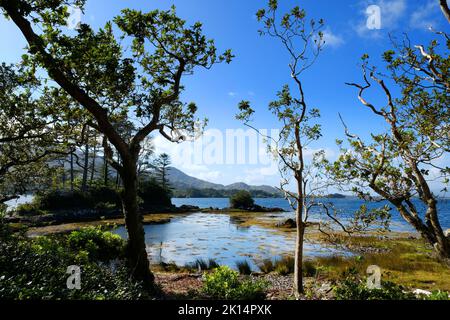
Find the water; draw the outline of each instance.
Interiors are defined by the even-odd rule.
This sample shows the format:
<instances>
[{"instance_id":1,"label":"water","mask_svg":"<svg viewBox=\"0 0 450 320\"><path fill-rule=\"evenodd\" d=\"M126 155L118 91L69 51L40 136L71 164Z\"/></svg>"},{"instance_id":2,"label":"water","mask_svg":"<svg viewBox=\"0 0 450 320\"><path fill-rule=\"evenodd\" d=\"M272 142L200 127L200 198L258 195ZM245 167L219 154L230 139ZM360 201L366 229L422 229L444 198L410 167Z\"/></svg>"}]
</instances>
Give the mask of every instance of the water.
<instances>
[{"instance_id":1,"label":"water","mask_svg":"<svg viewBox=\"0 0 450 320\"><path fill-rule=\"evenodd\" d=\"M346 218L350 217L352 213L358 210L362 204L366 204L368 209L379 208L385 205L393 206L386 201L374 202L366 202L360 199L353 197L346 197L348 198L337 199L322 199L320 201L332 203L339 211L339 217ZM172 198L172 203L177 206L186 205L194 205L203 208L224 208L229 207L229 199L225 198ZM450 198L440 199L438 203L439 217L443 230L450 228ZM278 207L288 211L292 211L287 200L279 198L258 198L254 200L256 204L266 207ZM415 231L412 227L403 220L397 210L393 209L391 211L392 217L391 221L392 221L391 229L394 231ZM420 212L425 212L424 204L417 200L412 200ZM317 218L319 211L317 209L312 211L312 219Z\"/></svg>"},{"instance_id":2,"label":"water","mask_svg":"<svg viewBox=\"0 0 450 320\"><path fill-rule=\"evenodd\" d=\"M147 250L152 263L156 263L162 261L167 263L173 262L180 266L193 262L197 259L206 259L213 258L220 264L235 268L237 261L246 260L251 266L253 270L257 270L258 263L267 258L276 259L286 254L293 254L295 233L283 233L256 226L246 227L240 227L229 215L221 214L196 213L186 216L173 218L170 223L158 225L149 225L145 226ZM349 253L332 247L327 247L317 244L305 243L305 254L309 257L335 255L349 255ZM127 236L125 227L121 227L113 231L126 239Z\"/></svg>"},{"instance_id":3,"label":"water","mask_svg":"<svg viewBox=\"0 0 450 320\"><path fill-rule=\"evenodd\" d=\"M275 259L287 254L292 254L294 246L294 233L279 232L257 226L243 228L227 214L194 213L190 215L173 218L170 223L159 225L145 225L147 251L153 263L160 262L173 262L180 266L193 262L197 259L205 259L214 258L218 263L235 268L237 261L247 260L254 270L257 270L257 264L265 258ZM171 199L174 205L194 205L203 208L224 208L229 206L229 200L225 198L206 198L199 199L189 198ZM342 199L322 199L333 204L339 210L339 216L345 220L365 202L356 198L346 198ZM284 213L268 214L279 220L286 219L293 216L289 203L283 199L263 198L255 200L256 204L267 207L278 207L289 211ZM348 255L349 253L338 249L311 243L305 243L305 257L332 255ZM450 206L449 199L439 201L440 221L444 229L450 228ZM391 210L392 216L391 230L415 232L413 228L404 221L396 210ZM30 201L31 197L27 196L8 203L11 207ZM379 202L377 203L366 203L369 209L383 206L388 202ZM123 226L113 231L123 237L127 237L126 230ZM320 212L316 210L311 213L312 219L318 219ZM418 201L414 201L419 210L424 206Z\"/></svg>"}]
</instances>

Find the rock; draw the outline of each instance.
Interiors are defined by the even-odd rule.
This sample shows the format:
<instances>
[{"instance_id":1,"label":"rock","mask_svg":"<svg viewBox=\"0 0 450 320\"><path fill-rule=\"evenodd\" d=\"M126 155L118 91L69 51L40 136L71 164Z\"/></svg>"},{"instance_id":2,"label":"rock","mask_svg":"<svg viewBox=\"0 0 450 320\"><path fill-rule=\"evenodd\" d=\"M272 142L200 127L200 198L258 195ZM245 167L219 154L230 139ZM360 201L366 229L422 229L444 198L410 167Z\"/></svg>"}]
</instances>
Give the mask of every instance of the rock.
<instances>
[{"instance_id":1,"label":"rock","mask_svg":"<svg viewBox=\"0 0 450 320\"><path fill-rule=\"evenodd\" d=\"M424 290L420 289L417 289L413 291L413 295L414 294L417 296L423 295L428 296L430 296L432 293L429 291Z\"/></svg>"},{"instance_id":2,"label":"rock","mask_svg":"<svg viewBox=\"0 0 450 320\"><path fill-rule=\"evenodd\" d=\"M296 228L296 222L292 219L288 219L285 221L277 224L277 227L284 228L289 228L291 229Z\"/></svg>"},{"instance_id":3,"label":"rock","mask_svg":"<svg viewBox=\"0 0 450 320\"><path fill-rule=\"evenodd\" d=\"M449 238L450 236L450 229L448 229L444 231L444 235Z\"/></svg>"}]
</instances>

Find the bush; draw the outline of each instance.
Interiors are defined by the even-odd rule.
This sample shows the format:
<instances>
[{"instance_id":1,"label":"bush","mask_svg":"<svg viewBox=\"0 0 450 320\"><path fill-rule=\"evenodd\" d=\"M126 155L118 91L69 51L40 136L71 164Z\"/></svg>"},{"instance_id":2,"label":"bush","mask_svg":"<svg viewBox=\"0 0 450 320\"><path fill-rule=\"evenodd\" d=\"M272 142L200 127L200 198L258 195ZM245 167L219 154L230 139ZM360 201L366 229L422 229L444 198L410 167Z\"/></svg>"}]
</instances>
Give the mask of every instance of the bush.
<instances>
[{"instance_id":1,"label":"bush","mask_svg":"<svg viewBox=\"0 0 450 320\"><path fill-rule=\"evenodd\" d=\"M250 275L252 272L251 268L247 260L242 260L244 261L240 261L236 262L236 265L238 269L240 274L245 275Z\"/></svg>"},{"instance_id":2,"label":"bush","mask_svg":"<svg viewBox=\"0 0 450 320\"><path fill-rule=\"evenodd\" d=\"M238 209L249 209L254 207L254 201L250 193L247 191L241 190L243 191L239 191L230 198L230 204L231 208Z\"/></svg>"},{"instance_id":3,"label":"bush","mask_svg":"<svg viewBox=\"0 0 450 320\"><path fill-rule=\"evenodd\" d=\"M7 237L2 237L0 244L0 299L29 300L27 299L40 300L72 299L79 300L108 299L119 300L141 299L147 296L140 283L130 280L128 271L123 262L117 262L114 267L101 263L87 261L70 250L63 238L57 238L43 237L36 240L30 240L14 234ZM81 290L69 290L66 285L67 277L67 266L76 265L80 266L82 272L81 279Z\"/></svg>"},{"instance_id":4,"label":"bush","mask_svg":"<svg viewBox=\"0 0 450 320\"><path fill-rule=\"evenodd\" d=\"M139 188L138 195L142 200L142 206L145 208L149 208L161 206L168 207L172 206L171 199L171 193L169 189L164 188L157 183L153 180L149 180L141 183Z\"/></svg>"},{"instance_id":5,"label":"bush","mask_svg":"<svg viewBox=\"0 0 450 320\"><path fill-rule=\"evenodd\" d=\"M89 209L94 207L94 202L88 193L84 193L77 190L73 191L55 190L49 190L51 191L39 192L34 198L32 204L37 208L43 210L54 210L77 209Z\"/></svg>"},{"instance_id":6,"label":"bush","mask_svg":"<svg viewBox=\"0 0 450 320\"><path fill-rule=\"evenodd\" d=\"M71 191L63 190L52 190L39 192L34 198L31 204L26 204L18 207L17 212L25 215L33 212L40 212L43 210L59 210L82 209L90 209L105 210L119 208L121 207L121 201L120 194L113 188L102 186L92 186L85 192L78 190Z\"/></svg>"},{"instance_id":7,"label":"bush","mask_svg":"<svg viewBox=\"0 0 450 320\"><path fill-rule=\"evenodd\" d=\"M382 281L381 283L382 289L369 289L366 284L366 278L359 278L354 271L351 271L344 275L344 280L339 281L334 290L337 300L414 300L418 298L412 293L406 292L403 287L389 281Z\"/></svg>"},{"instance_id":8,"label":"bush","mask_svg":"<svg viewBox=\"0 0 450 320\"><path fill-rule=\"evenodd\" d=\"M267 283L262 281L253 281L249 279L244 280L240 280L238 272L231 270L229 267L223 266L216 269L212 273L204 275L204 281L203 292L210 297L214 299L227 300L259 300L265 298L265 291L267 288Z\"/></svg>"},{"instance_id":9,"label":"bush","mask_svg":"<svg viewBox=\"0 0 450 320\"><path fill-rule=\"evenodd\" d=\"M32 203L25 203L17 206L15 210L16 213L21 216L34 216L41 215L45 214L45 211L41 210L42 209L37 208L36 204Z\"/></svg>"},{"instance_id":10,"label":"bush","mask_svg":"<svg viewBox=\"0 0 450 320\"><path fill-rule=\"evenodd\" d=\"M104 208L109 208L113 207L120 208L122 204L120 194L116 189L104 186L93 186L88 188L88 193L93 202L97 204L97 207L100 203Z\"/></svg>"},{"instance_id":11,"label":"bush","mask_svg":"<svg viewBox=\"0 0 450 320\"><path fill-rule=\"evenodd\" d=\"M74 231L68 235L66 241L69 248L74 251L85 251L88 257L92 261L108 261L122 256L125 248L125 241L120 236L107 232L101 230L101 228L89 227L78 231Z\"/></svg>"}]
</instances>

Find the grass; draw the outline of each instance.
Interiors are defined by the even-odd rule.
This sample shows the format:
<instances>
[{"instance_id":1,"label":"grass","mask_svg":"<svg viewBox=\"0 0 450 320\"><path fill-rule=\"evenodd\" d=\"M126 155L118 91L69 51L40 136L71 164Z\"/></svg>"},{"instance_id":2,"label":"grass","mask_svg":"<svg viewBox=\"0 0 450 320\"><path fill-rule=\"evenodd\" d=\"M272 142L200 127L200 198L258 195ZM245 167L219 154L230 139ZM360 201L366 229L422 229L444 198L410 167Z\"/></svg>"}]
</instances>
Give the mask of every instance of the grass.
<instances>
[{"instance_id":1,"label":"grass","mask_svg":"<svg viewBox=\"0 0 450 320\"><path fill-rule=\"evenodd\" d=\"M240 274L245 275L250 275L252 272L251 266L249 264L247 260L244 260L236 262L236 265L238 269Z\"/></svg>"},{"instance_id":2,"label":"grass","mask_svg":"<svg viewBox=\"0 0 450 320\"><path fill-rule=\"evenodd\" d=\"M191 270L195 270L206 271L215 269L219 267L220 266L218 262L214 259L207 259L209 260L203 259L198 259L194 262L188 264L184 267Z\"/></svg>"},{"instance_id":3,"label":"grass","mask_svg":"<svg viewBox=\"0 0 450 320\"><path fill-rule=\"evenodd\" d=\"M67 233L91 226L123 226L125 223L123 217L118 219L108 219L93 221L83 222L69 223L57 225L53 225L42 227L33 227L28 229L27 235L32 237L48 235L55 234ZM171 218L182 216L185 214L166 214L149 214L143 216L143 224L156 224L165 222L169 222Z\"/></svg>"},{"instance_id":4,"label":"grass","mask_svg":"<svg viewBox=\"0 0 450 320\"><path fill-rule=\"evenodd\" d=\"M447 264L440 262L434 257L432 249L420 239L399 238L387 239L383 239L376 237L353 237L347 241L355 247L360 246L360 248L376 248L384 250L379 253L366 253L357 257L342 257L336 256L315 258L313 262L320 271L320 274L331 279L337 279L341 277L342 273L350 268L356 269L360 275L366 274L367 267L371 265L378 265L382 270L382 279L394 282L404 286L429 290L441 290L450 291L450 268Z\"/></svg>"}]
</instances>

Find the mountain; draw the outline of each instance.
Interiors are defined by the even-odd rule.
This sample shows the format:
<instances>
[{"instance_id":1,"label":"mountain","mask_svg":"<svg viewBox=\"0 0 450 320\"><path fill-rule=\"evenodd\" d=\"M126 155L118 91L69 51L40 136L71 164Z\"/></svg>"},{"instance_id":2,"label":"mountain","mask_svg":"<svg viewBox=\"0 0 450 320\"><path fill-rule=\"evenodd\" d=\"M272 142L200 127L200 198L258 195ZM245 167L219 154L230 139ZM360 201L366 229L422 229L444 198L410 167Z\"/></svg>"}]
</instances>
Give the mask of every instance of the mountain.
<instances>
[{"instance_id":1,"label":"mountain","mask_svg":"<svg viewBox=\"0 0 450 320\"><path fill-rule=\"evenodd\" d=\"M241 182L235 183L228 185L218 184L199 179L188 175L181 171L171 166L168 170L168 180L171 187L177 190L194 189L202 190L206 189L210 189L220 191L226 191L243 190L250 191L253 193L267 193L267 195L276 196L282 196L279 190L273 187L267 185L255 186L249 185L245 183Z\"/></svg>"}]
</instances>

